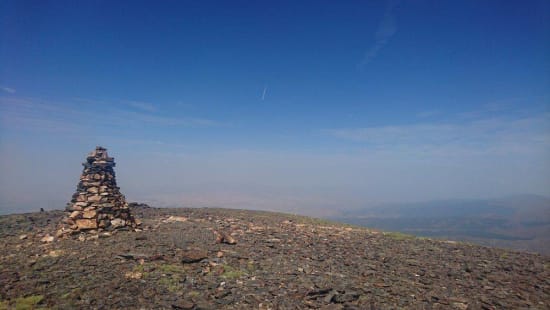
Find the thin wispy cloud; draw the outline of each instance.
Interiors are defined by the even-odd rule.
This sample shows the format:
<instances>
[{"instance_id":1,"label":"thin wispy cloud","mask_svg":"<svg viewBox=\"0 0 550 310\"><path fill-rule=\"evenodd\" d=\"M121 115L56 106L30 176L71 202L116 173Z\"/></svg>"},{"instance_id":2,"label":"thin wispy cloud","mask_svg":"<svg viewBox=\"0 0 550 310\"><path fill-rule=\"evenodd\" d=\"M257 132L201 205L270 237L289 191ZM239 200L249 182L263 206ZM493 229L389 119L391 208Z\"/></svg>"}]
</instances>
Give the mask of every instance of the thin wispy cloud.
<instances>
[{"instance_id":1,"label":"thin wispy cloud","mask_svg":"<svg viewBox=\"0 0 550 310\"><path fill-rule=\"evenodd\" d=\"M36 98L0 98L1 127L19 130L36 130L57 131L68 127L65 131L80 132L86 132L93 128L108 128L124 132L128 132L145 125L163 128L168 127L208 127L223 126L221 122L205 118L186 116L168 116L156 112L153 105L141 105L136 109L127 105L118 105L114 108L111 102L85 99L80 98L77 102L65 102L61 103L41 100Z\"/></svg>"},{"instance_id":2,"label":"thin wispy cloud","mask_svg":"<svg viewBox=\"0 0 550 310\"><path fill-rule=\"evenodd\" d=\"M416 116L420 118L429 118L437 115L440 114L440 111L436 110L425 110L427 111L422 111L417 113Z\"/></svg>"},{"instance_id":3,"label":"thin wispy cloud","mask_svg":"<svg viewBox=\"0 0 550 310\"><path fill-rule=\"evenodd\" d=\"M519 118L490 117L466 122L444 123L419 123L410 125L331 129L326 131L329 135L338 138L363 143L368 149L423 154L427 153L448 155L459 154L504 154L534 152L550 153L550 113L540 115L534 115L529 117Z\"/></svg>"},{"instance_id":4,"label":"thin wispy cloud","mask_svg":"<svg viewBox=\"0 0 550 310\"><path fill-rule=\"evenodd\" d=\"M156 115L134 111L117 110L119 111L113 116L117 118L120 117L128 122L139 123L144 123L152 125L165 126L171 127L175 126L192 127L203 127L222 126L222 123L214 120L201 118L189 117L171 117L160 115Z\"/></svg>"},{"instance_id":5,"label":"thin wispy cloud","mask_svg":"<svg viewBox=\"0 0 550 310\"><path fill-rule=\"evenodd\" d=\"M375 34L375 41L373 45L368 49L363 58L358 65L358 69L363 69L367 65L377 56L382 48L387 45L390 39L394 36L397 31L397 26L393 12L399 1L394 0L390 0L387 5L387 8Z\"/></svg>"},{"instance_id":6,"label":"thin wispy cloud","mask_svg":"<svg viewBox=\"0 0 550 310\"><path fill-rule=\"evenodd\" d=\"M108 100L104 99L84 98L79 97L71 99L77 102L94 105L122 105L129 108L133 110L137 110L147 112L154 112L158 111L157 105L148 102L133 100Z\"/></svg>"},{"instance_id":7,"label":"thin wispy cloud","mask_svg":"<svg viewBox=\"0 0 550 310\"><path fill-rule=\"evenodd\" d=\"M266 85L263 89L262 96L261 95L261 100L264 101L265 99L265 98L267 91L267 87Z\"/></svg>"},{"instance_id":8,"label":"thin wispy cloud","mask_svg":"<svg viewBox=\"0 0 550 310\"><path fill-rule=\"evenodd\" d=\"M129 106L138 110L149 112L152 112L157 111L157 107L153 104L152 103L137 101L133 101L125 100L121 102Z\"/></svg>"},{"instance_id":9,"label":"thin wispy cloud","mask_svg":"<svg viewBox=\"0 0 550 310\"><path fill-rule=\"evenodd\" d=\"M16 93L16 90L12 88L8 87L2 87L4 86L0 87L0 90L3 92L11 94Z\"/></svg>"},{"instance_id":10,"label":"thin wispy cloud","mask_svg":"<svg viewBox=\"0 0 550 310\"><path fill-rule=\"evenodd\" d=\"M542 114L550 110L550 96L546 95L542 95L540 96L518 97L507 98L491 101L481 105L475 109L459 113L458 116L464 119L469 120L484 118L495 114L512 113L518 117L523 115L523 117L537 113Z\"/></svg>"}]
</instances>

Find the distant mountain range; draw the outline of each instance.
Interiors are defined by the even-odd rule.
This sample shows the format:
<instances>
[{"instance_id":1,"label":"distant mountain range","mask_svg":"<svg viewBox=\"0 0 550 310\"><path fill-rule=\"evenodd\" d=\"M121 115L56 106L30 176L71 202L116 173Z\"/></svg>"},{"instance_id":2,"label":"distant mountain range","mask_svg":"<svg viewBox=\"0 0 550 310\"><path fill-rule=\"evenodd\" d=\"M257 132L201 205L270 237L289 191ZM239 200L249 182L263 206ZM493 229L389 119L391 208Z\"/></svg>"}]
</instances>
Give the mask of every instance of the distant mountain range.
<instances>
[{"instance_id":1,"label":"distant mountain range","mask_svg":"<svg viewBox=\"0 0 550 310\"><path fill-rule=\"evenodd\" d=\"M375 206L359 209L341 211L339 215L331 216L330 219L352 224L383 230L401 232L421 236L479 243L479 244L550 254L550 197L535 195L517 195L495 199L445 200L416 203L388 204Z\"/></svg>"}]
</instances>

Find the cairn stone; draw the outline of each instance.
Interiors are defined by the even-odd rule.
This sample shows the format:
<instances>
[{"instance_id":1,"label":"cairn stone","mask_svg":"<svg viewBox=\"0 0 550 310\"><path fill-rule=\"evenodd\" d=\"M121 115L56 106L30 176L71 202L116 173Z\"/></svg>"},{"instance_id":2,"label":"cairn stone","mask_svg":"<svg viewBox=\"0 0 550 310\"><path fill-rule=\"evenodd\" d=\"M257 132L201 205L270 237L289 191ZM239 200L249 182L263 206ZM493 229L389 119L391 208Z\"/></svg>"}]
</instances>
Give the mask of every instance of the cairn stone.
<instances>
[{"instance_id":1,"label":"cairn stone","mask_svg":"<svg viewBox=\"0 0 550 310\"><path fill-rule=\"evenodd\" d=\"M66 208L66 215L62 221L61 230L63 233L86 232L97 232L107 230L112 230L126 228L136 228L139 222L132 215L129 207L116 182L114 169L115 165L114 158L109 157L105 148L98 146L95 150L90 153L83 164L84 168L82 173L76 190Z\"/></svg>"}]
</instances>

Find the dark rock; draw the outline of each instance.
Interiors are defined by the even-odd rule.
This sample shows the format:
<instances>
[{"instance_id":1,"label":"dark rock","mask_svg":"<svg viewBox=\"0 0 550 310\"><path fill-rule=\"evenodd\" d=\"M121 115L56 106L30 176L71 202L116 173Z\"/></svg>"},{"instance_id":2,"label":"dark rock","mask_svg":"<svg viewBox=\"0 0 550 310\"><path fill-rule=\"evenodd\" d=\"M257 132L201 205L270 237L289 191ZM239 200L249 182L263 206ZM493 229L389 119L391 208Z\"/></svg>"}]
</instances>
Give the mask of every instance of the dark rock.
<instances>
[{"instance_id":1,"label":"dark rock","mask_svg":"<svg viewBox=\"0 0 550 310\"><path fill-rule=\"evenodd\" d=\"M355 292L347 292L342 294L335 291L330 292L325 299L326 302L342 303L351 302L357 300L359 297L361 295Z\"/></svg>"},{"instance_id":2,"label":"dark rock","mask_svg":"<svg viewBox=\"0 0 550 310\"><path fill-rule=\"evenodd\" d=\"M189 301L178 301L178 302L171 305L172 307L172 309L183 310L189 310L194 308L195 306L195 304L193 302Z\"/></svg>"},{"instance_id":3,"label":"dark rock","mask_svg":"<svg viewBox=\"0 0 550 310\"><path fill-rule=\"evenodd\" d=\"M182 263L186 264L199 262L208 257L208 253L206 250L198 249L189 249L181 252L181 259L180 259Z\"/></svg>"}]
</instances>

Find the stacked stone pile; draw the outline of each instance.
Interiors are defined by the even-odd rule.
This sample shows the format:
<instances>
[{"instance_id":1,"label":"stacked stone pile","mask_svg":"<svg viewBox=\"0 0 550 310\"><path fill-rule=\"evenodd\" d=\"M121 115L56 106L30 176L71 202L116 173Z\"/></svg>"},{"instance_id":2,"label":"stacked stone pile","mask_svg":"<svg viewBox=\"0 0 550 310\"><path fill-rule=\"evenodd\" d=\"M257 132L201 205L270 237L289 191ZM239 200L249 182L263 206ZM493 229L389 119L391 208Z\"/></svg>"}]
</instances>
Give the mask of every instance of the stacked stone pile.
<instances>
[{"instance_id":1,"label":"stacked stone pile","mask_svg":"<svg viewBox=\"0 0 550 310\"><path fill-rule=\"evenodd\" d=\"M62 232L76 232L80 231L97 232L103 230L111 230L123 228L136 228L138 223L132 215L123 195L120 192L116 182L114 168L115 165L114 158L109 157L105 148L99 146L87 156L86 162L83 163L84 169L80 177L80 181L70 203L68 203L66 208L67 214L63 221Z\"/></svg>"}]
</instances>

